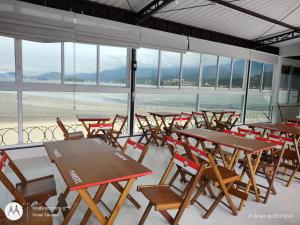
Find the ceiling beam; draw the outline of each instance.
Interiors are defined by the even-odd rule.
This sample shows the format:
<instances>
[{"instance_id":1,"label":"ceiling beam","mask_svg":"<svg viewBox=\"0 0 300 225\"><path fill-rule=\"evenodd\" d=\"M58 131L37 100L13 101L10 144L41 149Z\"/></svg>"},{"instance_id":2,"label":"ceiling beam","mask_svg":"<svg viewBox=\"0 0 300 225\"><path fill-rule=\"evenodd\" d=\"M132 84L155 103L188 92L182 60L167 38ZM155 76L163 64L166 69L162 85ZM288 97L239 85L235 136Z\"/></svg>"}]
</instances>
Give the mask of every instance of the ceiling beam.
<instances>
[{"instance_id":1,"label":"ceiling beam","mask_svg":"<svg viewBox=\"0 0 300 225\"><path fill-rule=\"evenodd\" d=\"M252 16L269 22L295 31L300 31L300 28L298 27L293 26L289 24L277 20L263 15L255 12L238 6L222 0L210 0L210 1L226 7Z\"/></svg>"},{"instance_id":2,"label":"ceiling beam","mask_svg":"<svg viewBox=\"0 0 300 225\"><path fill-rule=\"evenodd\" d=\"M138 12L137 20L137 24L140 24L155 13L169 4L175 0L154 0L151 2Z\"/></svg>"},{"instance_id":3,"label":"ceiling beam","mask_svg":"<svg viewBox=\"0 0 300 225\"><path fill-rule=\"evenodd\" d=\"M278 43L285 41L291 40L293 39L300 38L300 32L294 31L289 31L291 32L287 32L279 34L266 38L258 40L256 42L261 44L265 46L268 45L270 45Z\"/></svg>"}]
</instances>

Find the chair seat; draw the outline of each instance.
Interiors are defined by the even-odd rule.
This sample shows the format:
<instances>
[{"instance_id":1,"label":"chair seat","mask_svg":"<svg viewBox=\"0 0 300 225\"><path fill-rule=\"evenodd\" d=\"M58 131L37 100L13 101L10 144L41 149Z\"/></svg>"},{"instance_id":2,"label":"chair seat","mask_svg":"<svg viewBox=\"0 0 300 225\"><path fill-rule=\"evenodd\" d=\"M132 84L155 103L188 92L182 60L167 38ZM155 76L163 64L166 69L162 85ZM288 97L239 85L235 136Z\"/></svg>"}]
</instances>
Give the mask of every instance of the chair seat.
<instances>
[{"instance_id":1,"label":"chair seat","mask_svg":"<svg viewBox=\"0 0 300 225\"><path fill-rule=\"evenodd\" d=\"M84 135L82 131L78 131L80 132L76 132L68 133L70 139L73 140L84 138Z\"/></svg>"},{"instance_id":2,"label":"chair seat","mask_svg":"<svg viewBox=\"0 0 300 225\"><path fill-rule=\"evenodd\" d=\"M27 209L24 209L23 211L23 215L20 219L16 221L12 221L6 218L7 217L0 218L0 224L3 225L52 225L52 221L51 212L45 207L41 208L43 209L35 209L29 208L27 214ZM38 215L50 215L48 216L36 216Z\"/></svg>"},{"instance_id":3,"label":"chair seat","mask_svg":"<svg viewBox=\"0 0 300 225\"><path fill-rule=\"evenodd\" d=\"M30 180L26 183L20 183L16 184L16 188L29 203L32 203L36 201L41 201L49 199L49 197L55 196L57 194L56 191L56 187L55 180L53 175L48 175L50 176L47 176L31 180Z\"/></svg>"},{"instance_id":4,"label":"chair seat","mask_svg":"<svg viewBox=\"0 0 300 225\"><path fill-rule=\"evenodd\" d=\"M239 175L235 173L235 172L222 166L218 166L220 165L217 166L221 176L224 183L225 184L230 183L234 181L239 180ZM208 168L204 171L204 176L213 181L215 186L219 186L219 183L216 175L212 167Z\"/></svg>"},{"instance_id":5,"label":"chair seat","mask_svg":"<svg viewBox=\"0 0 300 225\"><path fill-rule=\"evenodd\" d=\"M155 210L159 211L160 210L178 209L180 206L183 200L180 196L178 196L175 192L171 190L169 186L165 185L158 185L156 186L145 186L139 187L139 191L155 206Z\"/></svg>"}]
</instances>

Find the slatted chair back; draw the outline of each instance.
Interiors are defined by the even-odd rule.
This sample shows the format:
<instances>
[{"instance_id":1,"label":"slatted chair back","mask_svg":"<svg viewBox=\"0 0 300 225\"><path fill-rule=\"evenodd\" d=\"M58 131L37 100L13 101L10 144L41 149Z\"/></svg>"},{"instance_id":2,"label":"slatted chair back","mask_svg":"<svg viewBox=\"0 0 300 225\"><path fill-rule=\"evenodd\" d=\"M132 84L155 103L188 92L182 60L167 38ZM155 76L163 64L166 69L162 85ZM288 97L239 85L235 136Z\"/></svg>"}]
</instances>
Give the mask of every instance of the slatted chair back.
<instances>
[{"instance_id":1,"label":"slatted chair back","mask_svg":"<svg viewBox=\"0 0 300 225\"><path fill-rule=\"evenodd\" d=\"M122 150L124 153L128 155L132 158L141 163L142 163L143 160L147 153L148 149L149 146L141 143L139 143L130 138L128 138Z\"/></svg>"},{"instance_id":2,"label":"slatted chair back","mask_svg":"<svg viewBox=\"0 0 300 225\"><path fill-rule=\"evenodd\" d=\"M193 110L192 115L194 119L195 126L198 128L208 128L208 120L204 113L200 111L198 112L194 112Z\"/></svg>"},{"instance_id":3,"label":"slatted chair back","mask_svg":"<svg viewBox=\"0 0 300 225\"><path fill-rule=\"evenodd\" d=\"M179 140L177 140L170 136L166 136L165 139L165 143L166 141L169 150L172 156L174 156L177 151L180 154L184 154L186 150L185 149L185 143Z\"/></svg>"},{"instance_id":4,"label":"slatted chair back","mask_svg":"<svg viewBox=\"0 0 300 225\"><path fill-rule=\"evenodd\" d=\"M236 124L240 119L241 114L239 114L233 113L225 126L227 127L225 128L230 130L235 127Z\"/></svg>"},{"instance_id":5,"label":"slatted chair back","mask_svg":"<svg viewBox=\"0 0 300 225\"><path fill-rule=\"evenodd\" d=\"M7 154L6 152L0 152L0 179L1 181L8 190L20 204L26 204L27 202L23 196L18 191L15 186L7 176L6 173L8 166L12 171L18 178L22 183L26 183L27 181L23 174L22 173L15 164L10 158Z\"/></svg>"},{"instance_id":6,"label":"slatted chair back","mask_svg":"<svg viewBox=\"0 0 300 225\"><path fill-rule=\"evenodd\" d=\"M170 126L172 130L173 129L184 129L188 128L188 127L190 123L192 118L192 114L191 113L181 112L179 116L178 117L174 117L172 121Z\"/></svg>"},{"instance_id":7,"label":"slatted chair back","mask_svg":"<svg viewBox=\"0 0 300 225\"><path fill-rule=\"evenodd\" d=\"M123 133L125 128L128 117L127 116L123 116L118 114L116 114L112 123L112 130L119 132L120 134Z\"/></svg>"},{"instance_id":8,"label":"slatted chair back","mask_svg":"<svg viewBox=\"0 0 300 225\"><path fill-rule=\"evenodd\" d=\"M146 128L150 128L150 123L147 117L147 116L135 113L137 114L135 114L138 124L139 124L139 128L141 129Z\"/></svg>"},{"instance_id":9,"label":"slatted chair back","mask_svg":"<svg viewBox=\"0 0 300 225\"><path fill-rule=\"evenodd\" d=\"M245 134L245 137L255 139L257 137L261 137L261 135L262 137L261 132L252 130L253 129L241 128L239 126L238 131L239 133L244 134Z\"/></svg>"},{"instance_id":10,"label":"slatted chair back","mask_svg":"<svg viewBox=\"0 0 300 225\"><path fill-rule=\"evenodd\" d=\"M246 133L241 133L230 130L224 130L223 133L230 134L241 137L245 137L246 135Z\"/></svg>"}]
</instances>

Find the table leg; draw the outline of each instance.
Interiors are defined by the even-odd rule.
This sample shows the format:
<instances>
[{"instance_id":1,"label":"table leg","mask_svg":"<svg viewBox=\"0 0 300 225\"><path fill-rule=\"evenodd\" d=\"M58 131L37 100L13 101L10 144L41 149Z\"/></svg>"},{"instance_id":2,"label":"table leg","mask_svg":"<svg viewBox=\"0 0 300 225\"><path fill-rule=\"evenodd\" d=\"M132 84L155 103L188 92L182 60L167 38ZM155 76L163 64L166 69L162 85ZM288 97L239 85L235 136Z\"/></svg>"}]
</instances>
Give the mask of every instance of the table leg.
<instances>
[{"instance_id":1,"label":"table leg","mask_svg":"<svg viewBox=\"0 0 300 225\"><path fill-rule=\"evenodd\" d=\"M81 200L81 196L79 195L78 194L74 202L69 211L64 219L64 220L62 224L63 225L69 224L68 223L75 212L75 211L77 208Z\"/></svg>"},{"instance_id":2,"label":"table leg","mask_svg":"<svg viewBox=\"0 0 300 225\"><path fill-rule=\"evenodd\" d=\"M82 121L81 119L81 122L84 128L85 128L87 132L87 136L91 135L90 134L90 131L88 127L85 122L86 121Z\"/></svg>"},{"instance_id":3,"label":"table leg","mask_svg":"<svg viewBox=\"0 0 300 225\"><path fill-rule=\"evenodd\" d=\"M255 174L260 160L262 152L261 152L257 155L257 159L255 161L254 165L252 165L252 160L251 158L252 154L247 154L246 152L246 159L248 167L249 173L249 180L245 190L245 192L247 195L251 187L252 186L255 193L257 203L258 202L260 201L260 197L258 192L256 183ZM238 210L240 210L242 209L244 200L241 200Z\"/></svg>"},{"instance_id":4,"label":"table leg","mask_svg":"<svg viewBox=\"0 0 300 225\"><path fill-rule=\"evenodd\" d=\"M229 166L226 158L223 153L221 145L218 144L216 150L217 148L217 152L218 151L224 166L224 167L229 168Z\"/></svg>"},{"instance_id":5,"label":"table leg","mask_svg":"<svg viewBox=\"0 0 300 225\"><path fill-rule=\"evenodd\" d=\"M98 221L103 225L107 224L107 220L99 209L94 201L89 194L86 189L79 189L77 191L82 198L85 202L90 210L94 213Z\"/></svg>"},{"instance_id":6,"label":"table leg","mask_svg":"<svg viewBox=\"0 0 300 225\"><path fill-rule=\"evenodd\" d=\"M136 179L137 178L132 178L130 179L129 179L122 193L119 198L117 203L114 208L111 215L110 216L107 222L107 225L112 225L121 208L121 207L126 199L133 184Z\"/></svg>"},{"instance_id":7,"label":"table leg","mask_svg":"<svg viewBox=\"0 0 300 225\"><path fill-rule=\"evenodd\" d=\"M95 195L93 200L94 200L95 203L98 203L101 199L108 185L109 184L104 184L100 186L97 191ZM88 221L92 213L91 209L89 208L86 212L84 216L82 221L81 221L80 225L85 225Z\"/></svg>"}]
</instances>

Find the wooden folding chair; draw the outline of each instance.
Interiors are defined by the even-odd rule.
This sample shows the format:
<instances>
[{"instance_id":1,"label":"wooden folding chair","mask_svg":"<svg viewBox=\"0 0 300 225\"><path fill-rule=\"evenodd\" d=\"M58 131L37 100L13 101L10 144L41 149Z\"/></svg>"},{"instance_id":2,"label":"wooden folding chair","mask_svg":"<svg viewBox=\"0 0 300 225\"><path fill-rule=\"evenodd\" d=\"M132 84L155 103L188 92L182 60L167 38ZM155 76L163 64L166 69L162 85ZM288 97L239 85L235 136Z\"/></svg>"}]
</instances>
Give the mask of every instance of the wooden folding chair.
<instances>
[{"instance_id":1,"label":"wooden folding chair","mask_svg":"<svg viewBox=\"0 0 300 225\"><path fill-rule=\"evenodd\" d=\"M195 126L198 128L205 128L209 129L211 125L212 124L209 124L208 118L206 116L203 112L194 112L193 110L192 115L194 119Z\"/></svg>"},{"instance_id":2,"label":"wooden folding chair","mask_svg":"<svg viewBox=\"0 0 300 225\"><path fill-rule=\"evenodd\" d=\"M151 185L139 186L137 189L150 201L138 225L143 225L149 213L154 205L156 211L160 212L163 217L172 225L178 225L180 219L183 214L185 209L189 207L190 201L192 194L196 187L205 169L205 165L198 164L192 161L187 158L176 153L172 158L161 180L158 185ZM178 194L173 191L167 181L171 171L174 166L179 167L186 171L193 176L187 184L187 191L181 194ZM174 210L176 209L178 210L174 218L168 212L168 210Z\"/></svg>"},{"instance_id":3,"label":"wooden folding chair","mask_svg":"<svg viewBox=\"0 0 300 225\"><path fill-rule=\"evenodd\" d=\"M57 194L55 180L53 175L37 178L28 181L19 169L11 159L6 152L0 152L0 180L9 191L14 197L17 202L24 205L36 203L39 205L45 205L49 198ZM4 171L8 168L6 167L10 167L14 174L18 177L21 182L14 185L6 175Z\"/></svg>"},{"instance_id":4,"label":"wooden folding chair","mask_svg":"<svg viewBox=\"0 0 300 225\"><path fill-rule=\"evenodd\" d=\"M141 115L136 113L135 115L138 123L139 128L142 132L143 133L141 137L138 141L140 143L142 142L145 137L146 141L146 145L147 145L152 141L159 146L158 139L159 139L158 135L159 127L156 125L151 124L148 119L147 116ZM148 137L149 136L151 137Z\"/></svg>"},{"instance_id":5,"label":"wooden folding chair","mask_svg":"<svg viewBox=\"0 0 300 225\"><path fill-rule=\"evenodd\" d=\"M236 114L233 112L231 113L230 113L227 119L228 120L222 121L220 121L219 125L221 129L220 129L221 131L226 130L224 129L230 130L235 127L236 124L240 119L241 114Z\"/></svg>"},{"instance_id":6,"label":"wooden folding chair","mask_svg":"<svg viewBox=\"0 0 300 225\"><path fill-rule=\"evenodd\" d=\"M64 135L64 140L75 140L79 139L84 138L84 135L82 131L76 132L68 132L68 131L65 126L62 122L59 117L56 117L57 121L56 121L58 125L62 131Z\"/></svg>"},{"instance_id":7,"label":"wooden folding chair","mask_svg":"<svg viewBox=\"0 0 300 225\"><path fill-rule=\"evenodd\" d=\"M0 225L53 225L52 220L51 213L47 208L43 207L42 208L36 207L33 208L31 207L27 208L23 208L23 215L19 220L15 221L10 220L6 218L5 214L1 208L0 210Z\"/></svg>"},{"instance_id":8,"label":"wooden folding chair","mask_svg":"<svg viewBox=\"0 0 300 225\"><path fill-rule=\"evenodd\" d=\"M175 129L184 129L188 128L188 127L190 124L192 118L192 114L184 112L181 112L179 116L178 117L174 117L170 124L170 130Z\"/></svg>"},{"instance_id":9,"label":"wooden folding chair","mask_svg":"<svg viewBox=\"0 0 300 225\"><path fill-rule=\"evenodd\" d=\"M226 198L233 215L237 215L237 211L234 205L230 195L230 191L234 184L234 182L239 180L240 176L233 171L227 168L216 164L215 159L211 153L203 151L203 150L198 148L194 146L188 145L186 149L189 155L195 160L200 160L198 159L204 160L208 163L206 168L203 174L202 183L196 194L194 196L191 201L191 205L195 203L207 212L203 216L204 219L208 218L217 206L222 200L225 195L225 199ZM215 186L221 190L218 195L209 209L205 208L201 203L197 201L199 197L204 191L207 186L211 182Z\"/></svg>"},{"instance_id":10,"label":"wooden folding chair","mask_svg":"<svg viewBox=\"0 0 300 225\"><path fill-rule=\"evenodd\" d=\"M112 124L105 124L105 126L101 126L101 124L98 124L100 130L102 131L103 135L100 136L102 139L114 147L122 149L122 147L118 140L121 134L124 133L125 126L128 118L127 116L122 116L118 114L114 117Z\"/></svg>"}]
</instances>

